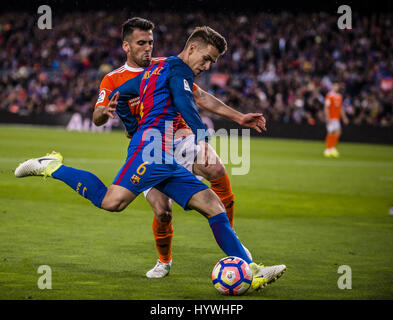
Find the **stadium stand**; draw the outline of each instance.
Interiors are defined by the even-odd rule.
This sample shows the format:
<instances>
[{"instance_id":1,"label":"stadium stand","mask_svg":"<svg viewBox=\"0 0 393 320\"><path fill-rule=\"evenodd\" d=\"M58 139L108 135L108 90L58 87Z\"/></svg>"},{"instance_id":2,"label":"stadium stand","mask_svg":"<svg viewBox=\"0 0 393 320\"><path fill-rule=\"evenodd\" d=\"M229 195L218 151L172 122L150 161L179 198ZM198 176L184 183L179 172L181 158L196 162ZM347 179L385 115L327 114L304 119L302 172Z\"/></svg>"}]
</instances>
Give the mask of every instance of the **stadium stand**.
<instances>
[{"instance_id":1,"label":"stadium stand","mask_svg":"<svg viewBox=\"0 0 393 320\"><path fill-rule=\"evenodd\" d=\"M333 81L339 81L343 86L344 107L351 124L390 127L393 123L393 41L391 35L393 27L393 14L381 13L361 17L354 14L353 30L340 30L337 26L337 15L323 13L257 13L242 15L227 13L207 13L202 11L180 15L168 12L141 12L133 13L122 11L91 11L66 13L54 16L52 30L40 30L36 25L36 16L21 12L0 14L0 111L22 115L57 114L76 111L85 115L90 114L97 98L100 81L104 75L124 63L124 55L121 48L120 33L121 23L131 16L138 15L148 18L156 23L154 56L170 56L180 52L185 39L195 25L209 24L224 35L230 42L229 50L211 70L198 80L199 85L232 106L244 112L262 112L268 121L313 125L323 123L323 100Z\"/></svg>"}]
</instances>

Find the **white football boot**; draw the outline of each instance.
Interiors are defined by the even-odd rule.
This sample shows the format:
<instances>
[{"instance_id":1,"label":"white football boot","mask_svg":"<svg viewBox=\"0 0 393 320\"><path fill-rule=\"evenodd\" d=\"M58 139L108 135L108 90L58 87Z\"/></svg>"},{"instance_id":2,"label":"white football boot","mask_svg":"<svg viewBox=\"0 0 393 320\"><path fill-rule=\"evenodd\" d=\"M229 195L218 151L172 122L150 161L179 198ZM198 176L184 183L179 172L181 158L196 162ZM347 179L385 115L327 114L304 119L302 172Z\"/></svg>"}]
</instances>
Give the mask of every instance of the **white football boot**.
<instances>
[{"instance_id":1,"label":"white football boot","mask_svg":"<svg viewBox=\"0 0 393 320\"><path fill-rule=\"evenodd\" d=\"M157 260L157 263L154 268L150 270L146 273L146 277L151 278L162 278L168 275L169 274L172 262L172 260L168 263L164 263L159 260Z\"/></svg>"},{"instance_id":2,"label":"white football boot","mask_svg":"<svg viewBox=\"0 0 393 320\"><path fill-rule=\"evenodd\" d=\"M325 149L324 152L324 156L328 158L332 157L331 150L333 149Z\"/></svg>"},{"instance_id":3,"label":"white football boot","mask_svg":"<svg viewBox=\"0 0 393 320\"><path fill-rule=\"evenodd\" d=\"M250 267L252 271L254 279L255 278L261 278L266 280L261 286L257 288L252 288L256 290L257 290L264 287L265 286L272 283L278 279L285 273L286 269L287 269L285 265L275 265L266 267L262 265L258 265L255 263L250 263Z\"/></svg>"},{"instance_id":4,"label":"white football boot","mask_svg":"<svg viewBox=\"0 0 393 320\"><path fill-rule=\"evenodd\" d=\"M43 177L51 176L54 171L55 171L62 165L63 157L60 153L54 151L49 154L49 153L45 156L38 158L30 159L22 163L16 168L14 173L16 177L37 176L45 176Z\"/></svg>"}]
</instances>

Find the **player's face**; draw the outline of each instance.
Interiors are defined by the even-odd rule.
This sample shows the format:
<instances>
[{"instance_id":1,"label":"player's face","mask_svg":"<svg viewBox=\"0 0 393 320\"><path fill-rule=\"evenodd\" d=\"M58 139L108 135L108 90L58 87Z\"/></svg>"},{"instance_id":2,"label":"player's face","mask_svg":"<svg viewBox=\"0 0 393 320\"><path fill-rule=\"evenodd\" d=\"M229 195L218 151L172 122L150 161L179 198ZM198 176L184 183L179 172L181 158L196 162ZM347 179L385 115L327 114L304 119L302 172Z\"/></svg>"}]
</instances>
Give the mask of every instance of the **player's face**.
<instances>
[{"instance_id":1,"label":"player's face","mask_svg":"<svg viewBox=\"0 0 393 320\"><path fill-rule=\"evenodd\" d=\"M199 75L201 73L210 69L211 65L217 61L220 55L218 49L213 46L209 44L208 45L204 45L196 43L194 47L193 45L195 44L191 44L188 64L193 71L195 76Z\"/></svg>"},{"instance_id":2,"label":"player's face","mask_svg":"<svg viewBox=\"0 0 393 320\"><path fill-rule=\"evenodd\" d=\"M340 87L338 83L334 83L333 86L333 91L335 92L339 92Z\"/></svg>"},{"instance_id":3,"label":"player's face","mask_svg":"<svg viewBox=\"0 0 393 320\"><path fill-rule=\"evenodd\" d=\"M149 66L151 62L152 57L153 43L153 33L151 30L147 31L135 29L131 35L126 38L126 41L123 42L123 48L127 54L127 62L134 65L136 67L140 67L145 68Z\"/></svg>"}]
</instances>

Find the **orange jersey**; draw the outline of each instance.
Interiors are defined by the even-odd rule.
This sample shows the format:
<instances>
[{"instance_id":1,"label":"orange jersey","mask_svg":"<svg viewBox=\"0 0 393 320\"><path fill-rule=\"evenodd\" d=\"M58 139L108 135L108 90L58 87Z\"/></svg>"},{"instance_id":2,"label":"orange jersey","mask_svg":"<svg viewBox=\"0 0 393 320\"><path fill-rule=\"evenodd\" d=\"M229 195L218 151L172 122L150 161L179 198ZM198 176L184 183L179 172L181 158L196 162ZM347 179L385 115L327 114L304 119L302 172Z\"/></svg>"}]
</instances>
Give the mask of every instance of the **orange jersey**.
<instances>
[{"instance_id":1,"label":"orange jersey","mask_svg":"<svg viewBox=\"0 0 393 320\"><path fill-rule=\"evenodd\" d=\"M120 86L125 82L139 75L144 69L142 68L135 68L128 66L126 62L123 66L109 73L105 76L101 82L99 95L95 107L108 105L109 101L109 96L113 90ZM139 122L140 119L140 114L139 97L128 100L128 104L132 114ZM184 128L189 128L182 117L178 114L179 120L176 128L174 128L174 131ZM155 64L161 62L167 58L153 58L151 64ZM193 87L193 91L197 89L198 87L194 82Z\"/></svg>"},{"instance_id":2,"label":"orange jersey","mask_svg":"<svg viewBox=\"0 0 393 320\"><path fill-rule=\"evenodd\" d=\"M330 92L326 95L325 100L325 105L327 105L329 109L329 119L331 120L335 119L339 121L341 113L342 101L343 99L341 94L333 92Z\"/></svg>"}]
</instances>

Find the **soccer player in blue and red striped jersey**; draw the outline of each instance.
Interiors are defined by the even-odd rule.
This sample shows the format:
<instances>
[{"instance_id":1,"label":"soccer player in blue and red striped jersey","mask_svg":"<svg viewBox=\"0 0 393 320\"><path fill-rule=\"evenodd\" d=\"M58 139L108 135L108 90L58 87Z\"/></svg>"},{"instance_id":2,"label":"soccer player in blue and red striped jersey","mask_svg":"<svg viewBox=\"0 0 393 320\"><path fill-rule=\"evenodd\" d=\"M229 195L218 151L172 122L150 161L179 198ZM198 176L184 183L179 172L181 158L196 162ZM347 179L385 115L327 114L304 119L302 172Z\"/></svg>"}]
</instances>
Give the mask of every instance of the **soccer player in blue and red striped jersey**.
<instances>
[{"instance_id":1,"label":"soccer player in blue and red striped jersey","mask_svg":"<svg viewBox=\"0 0 393 320\"><path fill-rule=\"evenodd\" d=\"M64 166L61 155L55 153L43 158L29 160L16 169L15 175L20 177L30 175L47 175L64 182L98 207L110 211L121 211L136 198L138 194L153 186L171 198L186 210L195 209L207 218L216 240L221 249L229 256L237 256L249 263L254 276L252 288L259 289L268 282L261 271L263 267L259 266L250 259L232 228L226 215L225 208L215 193L186 169L175 161L173 154L173 131L179 111L195 135L195 142L203 148L207 147L208 133L199 116L191 90L194 76L208 69L226 50L226 41L221 35L208 27L196 28L188 40L184 49L177 57L169 57L164 61L149 67L139 76L126 82L110 95L117 97L119 102L118 111L119 116L129 118L128 99L139 95L141 106L139 127L136 118L132 118L130 125L133 136L129 144L127 160L115 179L112 185L108 188L94 175L89 172Z\"/></svg>"},{"instance_id":2,"label":"soccer player in blue and red striped jersey","mask_svg":"<svg viewBox=\"0 0 393 320\"><path fill-rule=\"evenodd\" d=\"M159 63L167 58L152 58L154 39L153 35L154 23L148 20L138 17L134 17L124 22L122 26L122 48L126 54L127 59L124 65L106 75L100 85L100 91L93 115L93 121L98 126L105 124L109 117L113 118L116 111L116 103L113 98L109 101L109 95L118 87L128 80L138 76L144 69L152 64ZM203 151L194 142L194 138L191 130L180 116L180 121L177 126L177 131L174 130L175 139L174 144L175 157L177 161L201 180L205 179L210 182L210 187L218 196L224 205L232 228L234 223L235 200L229 176L222 161L210 145L208 151L209 160L208 167L196 160L199 156L203 158ZM172 200L155 188L150 188L143 192L154 213L152 228L158 255L157 264L145 274L150 278L160 278L169 274L172 263L172 240L174 233L172 222ZM196 103L204 109L233 121L243 126L252 128L258 131L265 130L265 120L261 114L255 113L244 114L228 106L224 103L199 87L194 82L192 90ZM139 119L139 97L130 100L128 104L131 114ZM123 123L126 129L127 138L132 138L127 129L131 123L127 117L122 117Z\"/></svg>"}]
</instances>

